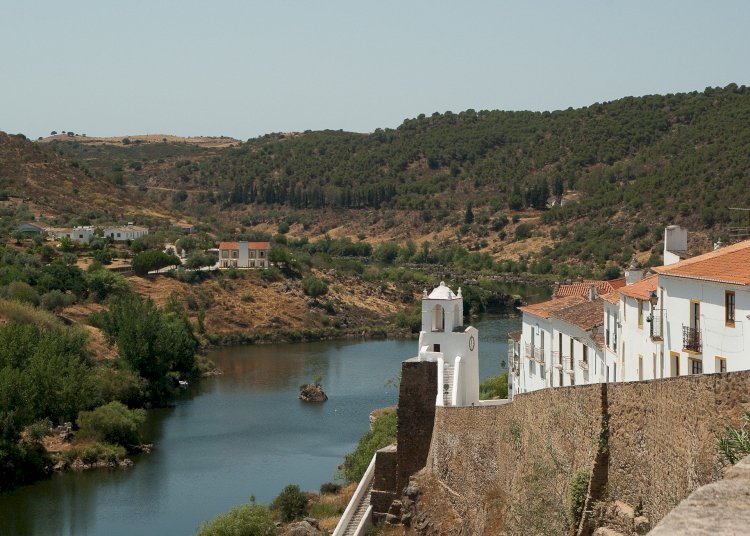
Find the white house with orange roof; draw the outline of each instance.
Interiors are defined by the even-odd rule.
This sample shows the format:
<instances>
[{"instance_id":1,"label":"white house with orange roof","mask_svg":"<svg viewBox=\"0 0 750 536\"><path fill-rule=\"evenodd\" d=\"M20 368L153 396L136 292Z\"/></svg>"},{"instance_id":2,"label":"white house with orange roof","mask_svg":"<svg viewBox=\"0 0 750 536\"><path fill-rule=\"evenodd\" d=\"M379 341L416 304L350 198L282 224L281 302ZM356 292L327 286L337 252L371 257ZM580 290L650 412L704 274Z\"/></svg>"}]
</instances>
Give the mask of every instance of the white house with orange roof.
<instances>
[{"instance_id":1,"label":"white house with orange roof","mask_svg":"<svg viewBox=\"0 0 750 536\"><path fill-rule=\"evenodd\" d=\"M637 381L664 377L664 341L661 328L663 324L664 311L657 308L659 300L655 300L658 283L656 275L649 275L639 281L621 288L618 291L620 297L618 316L622 326L618 335L621 340L618 356L618 370L613 381Z\"/></svg>"},{"instance_id":2,"label":"white house with orange roof","mask_svg":"<svg viewBox=\"0 0 750 536\"><path fill-rule=\"evenodd\" d=\"M236 242L221 242L219 246L219 259L218 264L219 268L269 268L269 263L268 256L270 248L270 242L257 242L240 241Z\"/></svg>"},{"instance_id":3,"label":"white house with orange roof","mask_svg":"<svg viewBox=\"0 0 750 536\"><path fill-rule=\"evenodd\" d=\"M663 311L664 344L669 357L665 369L665 375L672 376L697 373L715 373L750 369L750 241L744 241L711 252L653 269L658 275L658 286L657 295Z\"/></svg>"}]
</instances>

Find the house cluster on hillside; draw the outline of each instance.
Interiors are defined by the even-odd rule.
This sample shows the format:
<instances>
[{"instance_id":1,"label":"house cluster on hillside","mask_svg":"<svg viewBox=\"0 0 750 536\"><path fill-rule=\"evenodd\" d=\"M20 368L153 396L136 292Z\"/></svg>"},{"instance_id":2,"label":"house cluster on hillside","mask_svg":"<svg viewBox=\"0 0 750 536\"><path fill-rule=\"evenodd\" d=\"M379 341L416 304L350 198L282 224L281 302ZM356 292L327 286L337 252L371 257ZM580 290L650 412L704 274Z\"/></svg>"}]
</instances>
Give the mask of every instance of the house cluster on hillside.
<instances>
[{"instance_id":1,"label":"house cluster on hillside","mask_svg":"<svg viewBox=\"0 0 750 536\"><path fill-rule=\"evenodd\" d=\"M552 300L522 307L522 331L509 334L510 396L544 388L594 383L647 380L690 374L715 373L750 369L750 331L744 332L745 320L750 319L750 241L742 242L691 258L687 258L687 231L676 225L665 229L664 264L646 275L635 263L626 271L624 279L615 281L583 281L559 286Z\"/></svg>"},{"instance_id":2,"label":"house cluster on hillside","mask_svg":"<svg viewBox=\"0 0 750 536\"><path fill-rule=\"evenodd\" d=\"M17 226L17 231L29 235L46 235L54 239L59 240L66 237L76 242L87 244L96 236L96 228L93 226L75 226L71 228L62 228L50 227L33 223L24 223ZM145 227L134 225L133 222L129 222L125 226L107 226L102 228L103 236L110 238L114 241L119 242L131 241L148 234L149 229Z\"/></svg>"}]
</instances>

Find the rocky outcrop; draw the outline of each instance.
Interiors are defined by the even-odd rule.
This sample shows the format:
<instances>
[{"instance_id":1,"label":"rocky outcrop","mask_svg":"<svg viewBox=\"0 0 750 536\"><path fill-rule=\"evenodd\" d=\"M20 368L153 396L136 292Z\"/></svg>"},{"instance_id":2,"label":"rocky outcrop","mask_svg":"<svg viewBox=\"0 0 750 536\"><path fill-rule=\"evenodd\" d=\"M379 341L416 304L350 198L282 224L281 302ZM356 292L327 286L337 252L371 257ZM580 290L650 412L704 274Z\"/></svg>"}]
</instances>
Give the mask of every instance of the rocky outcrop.
<instances>
[{"instance_id":1,"label":"rocky outcrop","mask_svg":"<svg viewBox=\"0 0 750 536\"><path fill-rule=\"evenodd\" d=\"M324 536L326 533L321 530L317 519L306 517L304 520L290 524L284 533L284 536Z\"/></svg>"},{"instance_id":2,"label":"rocky outcrop","mask_svg":"<svg viewBox=\"0 0 750 536\"><path fill-rule=\"evenodd\" d=\"M316 383L310 384L305 384L301 386L300 391L298 398L303 401L308 402L323 402L329 399L320 385Z\"/></svg>"}]
</instances>

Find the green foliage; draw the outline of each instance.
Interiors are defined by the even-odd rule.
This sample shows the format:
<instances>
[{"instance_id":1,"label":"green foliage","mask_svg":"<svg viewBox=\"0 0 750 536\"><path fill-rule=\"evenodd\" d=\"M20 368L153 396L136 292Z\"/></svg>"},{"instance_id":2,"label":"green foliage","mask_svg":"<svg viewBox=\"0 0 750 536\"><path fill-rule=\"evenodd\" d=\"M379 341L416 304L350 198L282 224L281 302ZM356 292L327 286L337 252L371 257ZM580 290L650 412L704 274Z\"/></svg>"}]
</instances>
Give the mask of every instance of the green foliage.
<instances>
[{"instance_id":1,"label":"green foliage","mask_svg":"<svg viewBox=\"0 0 750 536\"><path fill-rule=\"evenodd\" d=\"M59 455L59 459L68 464L73 463L76 459L80 459L83 463L90 464L98 462L116 463L124 459L127 453L125 447L106 443L97 442L90 445L74 447L63 452Z\"/></svg>"},{"instance_id":2,"label":"green foliage","mask_svg":"<svg viewBox=\"0 0 750 536\"><path fill-rule=\"evenodd\" d=\"M404 328L408 328L411 333L419 333L421 329L421 324L422 320L421 313L421 308L416 307L408 309L405 309L398 312L395 319L398 326Z\"/></svg>"},{"instance_id":3,"label":"green foliage","mask_svg":"<svg viewBox=\"0 0 750 536\"><path fill-rule=\"evenodd\" d=\"M530 238L532 233L533 229L531 225L526 223L522 223L517 226L515 230L515 236L516 240L524 240Z\"/></svg>"},{"instance_id":4,"label":"green foliage","mask_svg":"<svg viewBox=\"0 0 750 536\"><path fill-rule=\"evenodd\" d=\"M96 269L87 273L85 277L87 286L91 294L95 301L101 302L111 296L120 296L129 292L130 287L128 281L121 275L105 269Z\"/></svg>"},{"instance_id":5,"label":"green foliage","mask_svg":"<svg viewBox=\"0 0 750 536\"><path fill-rule=\"evenodd\" d=\"M392 264L399 254L400 250L398 244L392 241L383 242L374 252L374 258L380 262L387 264Z\"/></svg>"},{"instance_id":6,"label":"green foliage","mask_svg":"<svg viewBox=\"0 0 750 536\"><path fill-rule=\"evenodd\" d=\"M741 460L745 456L750 455L750 412L747 412L743 417L742 425L739 429L727 426L722 434L718 438L718 449L731 464L735 464Z\"/></svg>"},{"instance_id":7,"label":"green foliage","mask_svg":"<svg viewBox=\"0 0 750 536\"><path fill-rule=\"evenodd\" d=\"M302 517L305 512L305 507L307 503L307 497L300 489L298 485L290 484L286 486L274 500L271 507L280 511L281 522L289 522Z\"/></svg>"},{"instance_id":8,"label":"green foliage","mask_svg":"<svg viewBox=\"0 0 750 536\"><path fill-rule=\"evenodd\" d=\"M274 267L269 267L271 268L264 269L260 271L260 276L263 281L270 282L280 281L283 278L280 271Z\"/></svg>"},{"instance_id":9,"label":"green foliage","mask_svg":"<svg viewBox=\"0 0 750 536\"><path fill-rule=\"evenodd\" d=\"M397 434L397 414L393 412L385 412L375 422L372 430L365 433L360 439L354 451L345 455L344 463L338 468L346 482L355 482L361 479L373 457L378 450L395 442Z\"/></svg>"},{"instance_id":10,"label":"green foliage","mask_svg":"<svg viewBox=\"0 0 750 536\"><path fill-rule=\"evenodd\" d=\"M39 305L39 296L36 290L29 285L29 284L22 281L14 281L10 283L5 291L5 296L9 299L28 304L35 305Z\"/></svg>"},{"instance_id":11,"label":"green foliage","mask_svg":"<svg viewBox=\"0 0 750 536\"><path fill-rule=\"evenodd\" d=\"M89 438L125 446L135 446L140 444L140 437L139 428L145 420L145 409L131 409L116 400L90 411L81 411L78 416L77 421L79 428L79 437Z\"/></svg>"},{"instance_id":12,"label":"green foliage","mask_svg":"<svg viewBox=\"0 0 750 536\"><path fill-rule=\"evenodd\" d=\"M151 299L143 300L137 296L128 294L116 298L111 302L110 310L97 316L94 320L105 332L110 339L117 342L120 357L125 365L148 381L148 398L157 401L164 401L171 393L171 381L168 377L169 372L192 374L195 369L195 353L197 349L197 343L185 311L173 299L164 310L159 310Z\"/></svg>"},{"instance_id":13,"label":"green foliage","mask_svg":"<svg viewBox=\"0 0 750 536\"><path fill-rule=\"evenodd\" d=\"M313 298L321 296L328 292L328 285L322 280L312 276L308 276L302 279L302 284L303 290L305 294Z\"/></svg>"},{"instance_id":14,"label":"green foliage","mask_svg":"<svg viewBox=\"0 0 750 536\"><path fill-rule=\"evenodd\" d=\"M148 272L175 265L180 265L182 261L175 255L171 255L158 250L148 250L137 254L132 260L132 267L135 273L142 276L147 274Z\"/></svg>"},{"instance_id":15,"label":"green foliage","mask_svg":"<svg viewBox=\"0 0 750 536\"><path fill-rule=\"evenodd\" d=\"M64 307L71 305L75 302L75 297L71 294L67 294L55 289L48 292L41 296L40 301L40 305L45 309L49 311L57 312L61 311Z\"/></svg>"},{"instance_id":16,"label":"green foliage","mask_svg":"<svg viewBox=\"0 0 750 536\"><path fill-rule=\"evenodd\" d=\"M217 258L214 254L208 253L202 253L196 251L188 256L187 261L186 259L185 267L189 269L196 269L208 266L214 266L217 262Z\"/></svg>"},{"instance_id":17,"label":"green foliage","mask_svg":"<svg viewBox=\"0 0 750 536\"><path fill-rule=\"evenodd\" d=\"M508 397L508 373L506 372L498 375L492 376L483 381L480 386L480 400L486 400L495 398L499 398L503 399Z\"/></svg>"},{"instance_id":18,"label":"green foliage","mask_svg":"<svg viewBox=\"0 0 750 536\"><path fill-rule=\"evenodd\" d=\"M588 487L591 474L590 469L581 469L574 474L569 484L568 489L567 514L568 522L571 527L578 527L582 516L586 498L588 493Z\"/></svg>"},{"instance_id":19,"label":"green foliage","mask_svg":"<svg viewBox=\"0 0 750 536\"><path fill-rule=\"evenodd\" d=\"M316 502L311 505L310 509L309 516L319 520L327 518L340 516L343 514L344 508L329 502Z\"/></svg>"},{"instance_id":20,"label":"green foliage","mask_svg":"<svg viewBox=\"0 0 750 536\"><path fill-rule=\"evenodd\" d=\"M277 532L273 518L267 506L251 504L234 507L228 513L222 514L210 521L202 523L196 536L275 536Z\"/></svg>"}]
</instances>

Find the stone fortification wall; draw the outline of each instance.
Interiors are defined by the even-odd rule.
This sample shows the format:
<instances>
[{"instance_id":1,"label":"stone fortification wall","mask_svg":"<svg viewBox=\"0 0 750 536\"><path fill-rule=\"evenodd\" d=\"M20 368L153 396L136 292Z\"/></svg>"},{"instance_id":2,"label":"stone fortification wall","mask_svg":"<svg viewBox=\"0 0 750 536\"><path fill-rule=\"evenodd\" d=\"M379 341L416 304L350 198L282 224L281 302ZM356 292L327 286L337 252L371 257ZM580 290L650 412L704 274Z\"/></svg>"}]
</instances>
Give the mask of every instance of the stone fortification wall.
<instances>
[{"instance_id":1,"label":"stone fortification wall","mask_svg":"<svg viewBox=\"0 0 750 536\"><path fill-rule=\"evenodd\" d=\"M517 396L512 404L484 407L437 408L431 446L425 469L418 473L402 498L405 521L420 534L450 535L529 534L546 535L575 534L579 527L570 527L566 516L568 489L575 473L581 469L593 470L587 505L595 516L579 528L587 535L596 525L613 526L607 512L623 512L623 508L607 508L607 504L624 506L636 515L617 520L616 529L627 535L644 530L643 519L655 524L697 487L721 478L724 466L717 449L717 435L727 425L739 426L743 412L750 410L750 371L725 374L693 376L624 384L608 384L550 389Z\"/></svg>"},{"instance_id":2,"label":"stone fortification wall","mask_svg":"<svg viewBox=\"0 0 750 536\"><path fill-rule=\"evenodd\" d=\"M548 390L516 397L513 403L500 406L437 408L432 444L425 472L441 487L442 501L436 501L437 512L433 523L425 523L426 517L415 514L414 525L423 525L433 534L498 534L502 529L511 534L562 534L566 525L565 499L570 476L579 469L592 466L597 453L601 423L601 390L599 386L584 386L558 390Z\"/></svg>"},{"instance_id":3,"label":"stone fortification wall","mask_svg":"<svg viewBox=\"0 0 750 536\"><path fill-rule=\"evenodd\" d=\"M609 385L609 450L608 491L610 497L642 509L644 515L654 523L661 519L696 488L721 478L725 466L717 450L717 436L728 425L739 426L744 412L750 410L750 371L723 374L695 375L652 381Z\"/></svg>"}]
</instances>

